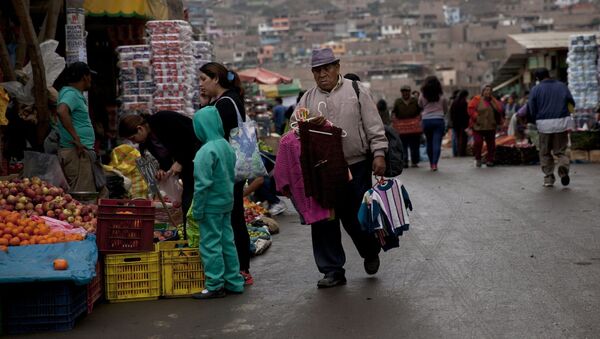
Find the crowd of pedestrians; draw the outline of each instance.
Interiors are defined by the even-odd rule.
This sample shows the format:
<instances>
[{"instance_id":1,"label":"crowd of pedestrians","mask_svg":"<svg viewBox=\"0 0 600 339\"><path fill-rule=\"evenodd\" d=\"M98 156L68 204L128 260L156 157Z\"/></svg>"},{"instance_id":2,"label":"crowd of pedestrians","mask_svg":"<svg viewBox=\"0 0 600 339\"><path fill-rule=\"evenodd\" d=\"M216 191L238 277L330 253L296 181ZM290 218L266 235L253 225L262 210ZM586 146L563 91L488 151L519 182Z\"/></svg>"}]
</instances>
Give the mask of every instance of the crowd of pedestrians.
<instances>
[{"instance_id":1,"label":"crowd of pedestrians","mask_svg":"<svg viewBox=\"0 0 600 339\"><path fill-rule=\"evenodd\" d=\"M321 289L345 284L345 253L341 239L341 224L352 240L364 263L365 273L376 274L380 265L379 253L382 246L361 228L357 215L365 193L371 188L373 176L383 176L386 171L386 160L392 147L386 136L390 129L398 133L403 145L404 166L417 168L426 153L431 171L438 171L444 136L451 130L454 156L466 156L470 138L476 167L493 167L495 162L495 144L497 132L507 131L508 122L523 119L536 125L539 132L539 148L545 187L554 185L554 157L558 158L558 175L563 185L569 185L569 159L565 153L570 125L570 109L574 105L573 98L564 84L550 78L547 69L536 73L539 83L527 98L519 100L514 94L501 99L494 97L492 87L486 84L473 96L461 89L447 98L437 77L427 77L418 91L406 85L400 87L400 96L390 108L385 100L374 101L372 95L355 74L340 75L340 61L330 48L313 50L310 69L316 85L299 96L292 112L279 99L273 110L276 131L288 140L292 154L300 157L299 142L305 124L312 120L309 132L333 142L319 145L314 152L330 152L333 158L320 161L308 170L319 179L323 189L337 181L342 185L327 187L337 197L330 206L314 206L327 217L316 219L307 196L301 195L294 200L293 193L312 189L309 181L301 180L300 166L306 166L299 158L285 164L272 158L274 182L266 184L264 193L273 204L281 204L277 194L290 197L298 210L310 218L313 254L317 268L324 276L316 283ZM254 283L250 270L249 238L244 217L243 198L266 183L264 178L255 179L245 188L247 182L234 180L235 154L228 140L246 118L243 89L238 75L221 64L212 62L201 67L199 76L203 108L196 112L193 119L171 112L163 111L150 116L129 115L121 119L119 131L121 137L138 144L157 158L160 165L158 176L180 175L184 185L183 214L190 208L201 229L200 250L205 267L207 289L193 297L200 299L223 297L228 293L243 293L244 286ZM73 136L76 151L83 144L85 134L72 131L64 116L74 114L59 107L59 114L66 130ZM84 87L88 80L85 75L72 78ZM73 110L77 105L64 99L64 106ZM276 173L283 173L286 178L297 176L291 181L278 177ZM483 143L488 147L485 162L483 156Z\"/></svg>"},{"instance_id":2,"label":"crowd of pedestrians","mask_svg":"<svg viewBox=\"0 0 600 339\"><path fill-rule=\"evenodd\" d=\"M400 135L404 149L404 167L416 167L426 153L432 171L437 171L441 152L442 138L451 130L452 156L457 157L468 156L469 146L474 158L475 167L493 167L496 163L496 137L508 134L515 137L517 142L527 139L524 131L529 128L536 130L539 138L532 142L539 149L541 166L544 174L544 186L551 187L555 181L554 169L556 159L558 176L564 186L570 184L569 169L569 159L566 153L569 132L573 123L571 116L574 106L574 101L566 85L559 81L551 79L547 69L540 69L535 73L537 84L531 92L525 91L523 96L519 98L515 92L503 97L496 97L491 86L487 84L483 85L480 92L472 95L466 90L455 90L447 100L444 95L440 81L434 76L427 77L419 91L413 91L409 85L403 85L400 89L400 97L395 100L392 108L387 112L382 111L388 105L382 98L378 103L379 112L385 125L388 122ZM423 147L426 151L420 152Z\"/></svg>"}]
</instances>

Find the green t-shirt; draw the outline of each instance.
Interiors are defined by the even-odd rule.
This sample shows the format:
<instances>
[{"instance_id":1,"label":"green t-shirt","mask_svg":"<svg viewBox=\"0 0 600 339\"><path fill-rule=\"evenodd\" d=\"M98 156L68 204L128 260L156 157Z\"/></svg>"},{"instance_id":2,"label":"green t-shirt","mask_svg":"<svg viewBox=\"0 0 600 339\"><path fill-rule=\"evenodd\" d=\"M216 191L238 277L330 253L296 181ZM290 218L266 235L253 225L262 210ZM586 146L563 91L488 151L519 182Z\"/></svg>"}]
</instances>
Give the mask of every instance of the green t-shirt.
<instances>
[{"instance_id":1,"label":"green t-shirt","mask_svg":"<svg viewBox=\"0 0 600 339\"><path fill-rule=\"evenodd\" d=\"M60 90L58 98L58 105L63 104L67 105L69 108L73 126L83 146L89 149L94 149L95 136L89 113L87 102L81 91L73 87L65 86ZM60 148L73 148L73 139L70 133L67 131L59 120L58 125L58 129L60 137Z\"/></svg>"}]
</instances>

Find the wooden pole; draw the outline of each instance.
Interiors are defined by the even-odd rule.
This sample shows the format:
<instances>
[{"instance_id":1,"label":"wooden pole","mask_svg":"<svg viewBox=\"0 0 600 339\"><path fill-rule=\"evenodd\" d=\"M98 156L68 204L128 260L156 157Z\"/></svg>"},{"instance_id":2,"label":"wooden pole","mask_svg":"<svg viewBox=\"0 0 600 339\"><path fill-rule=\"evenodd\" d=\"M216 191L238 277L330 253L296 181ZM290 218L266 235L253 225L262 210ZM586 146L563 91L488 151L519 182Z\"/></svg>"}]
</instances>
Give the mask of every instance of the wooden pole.
<instances>
[{"instance_id":1,"label":"wooden pole","mask_svg":"<svg viewBox=\"0 0 600 339\"><path fill-rule=\"evenodd\" d=\"M49 39L55 39L58 19L63 5L63 0L50 0L48 6L48 10L38 36L38 41L42 42Z\"/></svg>"},{"instance_id":2,"label":"wooden pole","mask_svg":"<svg viewBox=\"0 0 600 339\"><path fill-rule=\"evenodd\" d=\"M42 127L49 122L48 97L45 73L45 69L37 37L29 12L29 5L24 3L29 1L27 0L23 1L19 0L12 0L12 3L26 41L31 63L34 83L33 91L35 102L35 106L37 111L38 125ZM38 142L43 142L42 132L43 128L38 128Z\"/></svg>"},{"instance_id":3,"label":"wooden pole","mask_svg":"<svg viewBox=\"0 0 600 339\"><path fill-rule=\"evenodd\" d=\"M19 37L16 51L15 64L15 69L18 70L22 69L25 65L25 61L27 53L27 42L25 37L24 28L23 29L24 23L20 22L20 33ZM25 7L29 18L29 0L23 0L18 3L19 7L23 6ZM13 0L13 6L16 7L15 3ZM17 11L15 7L15 12Z\"/></svg>"},{"instance_id":4,"label":"wooden pole","mask_svg":"<svg viewBox=\"0 0 600 339\"><path fill-rule=\"evenodd\" d=\"M0 67L2 71L3 75L3 81L15 81L16 77L13 69L10 63L9 53L3 36L0 31Z\"/></svg>"}]
</instances>

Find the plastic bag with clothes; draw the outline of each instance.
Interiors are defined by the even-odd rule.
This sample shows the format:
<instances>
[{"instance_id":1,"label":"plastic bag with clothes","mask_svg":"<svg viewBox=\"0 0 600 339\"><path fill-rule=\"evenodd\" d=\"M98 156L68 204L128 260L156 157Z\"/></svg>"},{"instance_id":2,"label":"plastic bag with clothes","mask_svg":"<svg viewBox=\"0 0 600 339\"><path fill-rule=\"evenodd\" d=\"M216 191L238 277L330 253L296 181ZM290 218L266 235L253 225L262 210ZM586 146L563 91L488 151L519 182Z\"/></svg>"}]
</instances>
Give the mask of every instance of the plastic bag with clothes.
<instances>
[{"instance_id":1,"label":"plastic bag with clothes","mask_svg":"<svg viewBox=\"0 0 600 339\"><path fill-rule=\"evenodd\" d=\"M238 127L231 130L230 137L230 143L236 154L235 175L235 181L238 182L251 178L261 177L267 175L267 173L259 151L257 138L256 123L249 119L245 122L242 120L241 115L234 101L229 97L224 97L221 99L230 99L236 110L237 115Z\"/></svg>"},{"instance_id":2,"label":"plastic bag with clothes","mask_svg":"<svg viewBox=\"0 0 600 339\"><path fill-rule=\"evenodd\" d=\"M200 239L199 222L193 216L193 201L192 204L188 211L186 215L187 216L186 229L186 233L188 241L190 247L195 248L199 248Z\"/></svg>"},{"instance_id":3,"label":"plastic bag with clothes","mask_svg":"<svg viewBox=\"0 0 600 339\"><path fill-rule=\"evenodd\" d=\"M24 168L23 177L38 177L54 186L60 187L67 191L69 190L69 186L64 174L57 155L28 151L24 151L24 158L23 162Z\"/></svg>"},{"instance_id":4,"label":"plastic bag with clothes","mask_svg":"<svg viewBox=\"0 0 600 339\"><path fill-rule=\"evenodd\" d=\"M40 44L40 49L45 71L46 86L52 86L64 69L66 64L65 59L55 52L60 42L53 40L48 40ZM24 77L27 81L24 86L21 82L17 81L6 82L1 84L11 96L19 101L19 103L26 105L34 105L35 99L32 91L34 86L33 73L31 63L28 63L23 69Z\"/></svg>"},{"instance_id":5,"label":"plastic bag with clothes","mask_svg":"<svg viewBox=\"0 0 600 339\"><path fill-rule=\"evenodd\" d=\"M140 158L141 156L140 152L131 145L120 145L113 150L111 154L111 160L108 166L110 166L118 171L124 176L131 180L131 188L128 190L132 198L147 198L148 194L148 186L141 173L136 165L136 159Z\"/></svg>"}]
</instances>

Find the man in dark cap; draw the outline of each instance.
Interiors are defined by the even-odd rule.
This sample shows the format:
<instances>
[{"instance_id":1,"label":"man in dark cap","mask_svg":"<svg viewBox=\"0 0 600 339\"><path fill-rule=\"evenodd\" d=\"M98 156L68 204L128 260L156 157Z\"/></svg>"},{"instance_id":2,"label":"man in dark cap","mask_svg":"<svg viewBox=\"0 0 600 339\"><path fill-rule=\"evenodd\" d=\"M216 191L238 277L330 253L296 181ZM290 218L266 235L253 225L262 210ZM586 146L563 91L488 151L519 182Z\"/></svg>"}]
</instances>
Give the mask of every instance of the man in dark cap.
<instances>
[{"instance_id":1,"label":"man in dark cap","mask_svg":"<svg viewBox=\"0 0 600 339\"><path fill-rule=\"evenodd\" d=\"M573 126L573 121L570 112L569 105L575 106L574 100L568 88L564 83L550 78L549 71L543 67L535 72L536 79L540 82L532 89L527 106L530 117L536 125L539 135L539 152L541 167L544 174L544 187L552 187L555 181L554 171L555 165L555 156L559 167L557 171L563 186L570 184L569 169L570 159L566 153L569 131Z\"/></svg>"},{"instance_id":2,"label":"man in dark cap","mask_svg":"<svg viewBox=\"0 0 600 339\"><path fill-rule=\"evenodd\" d=\"M83 92L87 91L91 88L93 72L85 62L76 62L66 67L65 74L68 85L62 88L59 93L57 110L58 118L58 129L60 140L58 154L66 179L72 191L83 192L97 192L102 186L102 172L96 165L97 159L94 150L95 137L94 130L89 114L88 104Z\"/></svg>"},{"instance_id":3,"label":"man in dark cap","mask_svg":"<svg viewBox=\"0 0 600 339\"><path fill-rule=\"evenodd\" d=\"M304 94L297 106L305 108L314 114L321 114L336 126L347 132L347 136L342 141L343 153L353 178L347 183L343 194L339 195L335 203L335 219L311 224L314 257L319 271L324 274L324 278L318 281L317 286L321 288L338 286L346 283L344 266L346 258L341 240L340 220L353 241L364 261L364 267L367 274L374 274L378 271L380 263L378 254L380 247L375 237L362 231L357 216L364 193L371 187L372 173L382 176L386 170L385 155L388 145L383 125L376 106L369 92L358 82L343 78L340 74L340 63L330 48L313 50L311 66L316 85ZM373 160L369 157L369 153L373 155ZM358 89L358 97L354 86Z\"/></svg>"}]
</instances>

